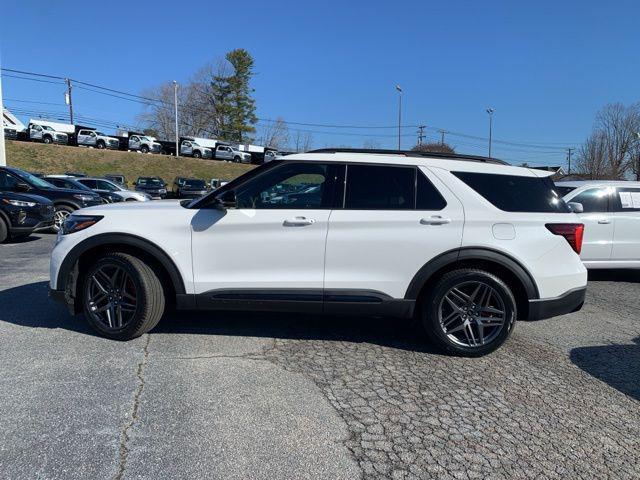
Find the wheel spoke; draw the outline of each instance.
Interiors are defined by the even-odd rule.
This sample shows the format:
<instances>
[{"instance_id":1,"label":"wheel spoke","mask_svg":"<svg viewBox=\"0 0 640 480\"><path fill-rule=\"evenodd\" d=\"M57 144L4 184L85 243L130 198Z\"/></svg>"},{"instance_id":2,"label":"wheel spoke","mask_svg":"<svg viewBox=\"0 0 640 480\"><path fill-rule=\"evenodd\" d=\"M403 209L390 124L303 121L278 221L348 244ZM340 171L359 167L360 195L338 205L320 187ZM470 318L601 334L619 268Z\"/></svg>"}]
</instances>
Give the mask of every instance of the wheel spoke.
<instances>
[{"instance_id":1,"label":"wheel spoke","mask_svg":"<svg viewBox=\"0 0 640 480\"><path fill-rule=\"evenodd\" d=\"M96 274L91 277L96 287L105 295L109 294L108 293L108 289L98 280L96 276L98 272L96 272Z\"/></svg>"}]
</instances>

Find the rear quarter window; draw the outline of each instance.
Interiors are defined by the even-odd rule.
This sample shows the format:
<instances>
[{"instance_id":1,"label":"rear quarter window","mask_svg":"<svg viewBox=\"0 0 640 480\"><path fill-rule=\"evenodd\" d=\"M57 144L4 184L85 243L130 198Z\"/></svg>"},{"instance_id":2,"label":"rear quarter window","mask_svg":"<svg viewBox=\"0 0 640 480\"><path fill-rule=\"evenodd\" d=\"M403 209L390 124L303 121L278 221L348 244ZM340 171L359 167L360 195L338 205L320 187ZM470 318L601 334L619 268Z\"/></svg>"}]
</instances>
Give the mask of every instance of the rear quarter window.
<instances>
[{"instance_id":1,"label":"rear quarter window","mask_svg":"<svg viewBox=\"0 0 640 480\"><path fill-rule=\"evenodd\" d=\"M451 172L458 178L500 210L511 212L546 213L569 213L570 211L567 205L549 177L535 177L468 172Z\"/></svg>"}]
</instances>

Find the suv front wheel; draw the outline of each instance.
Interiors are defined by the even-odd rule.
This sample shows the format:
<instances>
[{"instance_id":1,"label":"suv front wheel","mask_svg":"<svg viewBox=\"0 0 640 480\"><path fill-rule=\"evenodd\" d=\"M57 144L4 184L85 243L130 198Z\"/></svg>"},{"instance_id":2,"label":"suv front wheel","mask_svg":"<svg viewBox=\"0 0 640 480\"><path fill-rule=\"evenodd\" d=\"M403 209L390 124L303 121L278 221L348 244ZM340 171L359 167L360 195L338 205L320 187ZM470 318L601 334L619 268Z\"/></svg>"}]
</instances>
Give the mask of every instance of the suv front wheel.
<instances>
[{"instance_id":1,"label":"suv front wheel","mask_svg":"<svg viewBox=\"0 0 640 480\"><path fill-rule=\"evenodd\" d=\"M149 331L156 326L164 313L165 305L165 298L161 282L150 266L137 257L123 253L116 252L103 255L89 268L83 278L83 310L89 324L103 336L118 340L127 340L135 338Z\"/></svg>"},{"instance_id":2,"label":"suv front wheel","mask_svg":"<svg viewBox=\"0 0 640 480\"><path fill-rule=\"evenodd\" d=\"M504 343L512 332L517 314L515 297L505 282L495 275L486 271L473 269L461 269L445 273L427 295L421 307L422 322L428 336L440 348L457 355L475 357L490 353Z\"/></svg>"}]
</instances>

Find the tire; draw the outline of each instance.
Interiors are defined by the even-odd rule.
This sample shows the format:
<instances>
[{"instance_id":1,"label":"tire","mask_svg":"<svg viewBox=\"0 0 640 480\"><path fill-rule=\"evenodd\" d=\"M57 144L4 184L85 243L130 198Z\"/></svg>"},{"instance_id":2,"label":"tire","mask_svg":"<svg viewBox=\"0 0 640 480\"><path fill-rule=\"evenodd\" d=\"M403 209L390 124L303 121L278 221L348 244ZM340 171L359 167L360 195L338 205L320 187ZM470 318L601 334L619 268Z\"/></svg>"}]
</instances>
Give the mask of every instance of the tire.
<instances>
[{"instance_id":1,"label":"tire","mask_svg":"<svg viewBox=\"0 0 640 480\"><path fill-rule=\"evenodd\" d=\"M0 243L2 243L6 241L9 237L7 224L5 222L1 217L0 219Z\"/></svg>"},{"instance_id":2,"label":"tire","mask_svg":"<svg viewBox=\"0 0 640 480\"><path fill-rule=\"evenodd\" d=\"M74 210L74 209L68 206L63 205L55 206L54 217L54 225L51 229L55 232L59 231L64 221Z\"/></svg>"},{"instance_id":3,"label":"tire","mask_svg":"<svg viewBox=\"0 0 640 480\"><path fill-rule=\"evenodd\" d=\"M86 272L82 280L82 304L85 317L90 325L102 336L117 340L128 340L138 337L154 328L160 320L165 310L165 298L162 285L158 277L151 267L142 260L129 254L115 252L100 256Z\"/></svg>"},{"instance_id":4,"label":"tire","mask_svg":"<svg viewBox=\"0 0 640 480\"><path fill-rule=\"evenodd\" d=\"M234 162L236 163L240 163L241 161L240 157L239 156L235 156L234 158Z\"/></svg>"},{"instance_id":5,"label":"tire","mask_svg":"<svg viewBox=\"0 0 640 480\"><path fill-rule=\"evenodd\" d=\"M44 138L43 136L43 142L46 144L50 144L54 142L50 136L45 136Z\"/></svg>"},{"instance_id":6,"label":"tire","mask_svg":"<svg viewBox=\"0 0 640 480\"><path fill-rule=\"evenodd\" d=\"M516 302L513 293L503 280L491 273L482 270L470 269L461 269L446 273L427 294L420 308L421 321L427 335L436 346L449 353L460 356L477 357L485 355L495 350L505 342L513 330L517 314Z\"/></svg>"},{"instance_id":7,"label":"tire","mask_svg":"<svg viewBox=\"0 0 640 480\"><path fill-rule=\"evenodd\" d=\"M105 149L106 147L105 143L101 141L102 142L98 142L96 146L97 146L98 149Z\"/></svg>"},{"instance_id":8,"label":"tire","mask_svg":"<svg viewBox=\"0 0 640 480\"><path fill-rule=\"evenodd\" d=\"M134 198L128 198L124 200L126 201L124 202L128 202L139 201Z\"/></svg>"},{"instance_id":9,"label":"tire","mask_svg":"<svg viewBox=\"0 0 640 480\"><path fill-rule=\"evenodd\" d=\"M141 153L144 153L145 154L149 152L149 148L145 145L142 145L140 149Z\"/></svg>"},{"instance_id":10,"label":"tire","mask_svg":"<svg viewBox=\"0 0 640 480\"><path fill-rule=\"evenodd\" d=\"M198 159L202 158L202 156L200 152L199 151L195 151L193 154L193 157Z\"/></svg>"}]
</instances>

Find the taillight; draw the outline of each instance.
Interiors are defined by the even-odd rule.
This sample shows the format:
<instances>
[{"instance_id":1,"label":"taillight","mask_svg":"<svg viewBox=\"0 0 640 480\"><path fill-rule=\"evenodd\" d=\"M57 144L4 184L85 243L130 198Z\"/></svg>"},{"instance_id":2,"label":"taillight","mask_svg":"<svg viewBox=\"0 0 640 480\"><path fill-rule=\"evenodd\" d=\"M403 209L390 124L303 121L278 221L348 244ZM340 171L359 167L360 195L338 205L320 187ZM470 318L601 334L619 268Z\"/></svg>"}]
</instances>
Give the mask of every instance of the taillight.
<instances>
[{"instance_id":1,"label":"taillight","mask_svg":"<svg viewBox=\"0 0 640 480\"><path fill-rule=\"evenodd\" d=\"M584 228L584 224L549 223L551 224L546 224L546 228L554 234L562 236L565 238L576 253L580 254L583 242Z\"/></svg>"}]
</instances>

